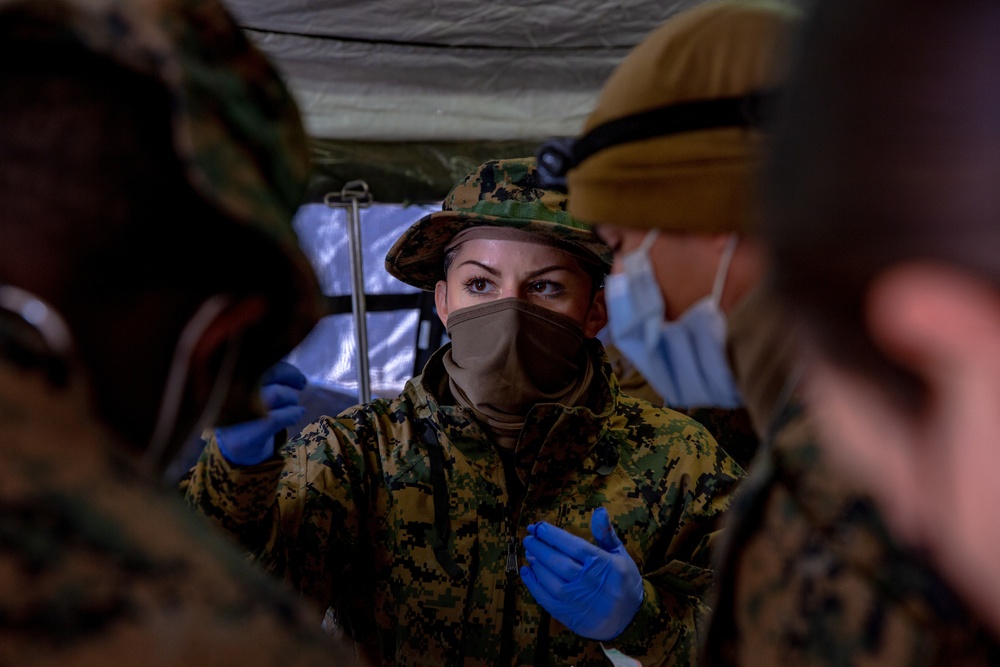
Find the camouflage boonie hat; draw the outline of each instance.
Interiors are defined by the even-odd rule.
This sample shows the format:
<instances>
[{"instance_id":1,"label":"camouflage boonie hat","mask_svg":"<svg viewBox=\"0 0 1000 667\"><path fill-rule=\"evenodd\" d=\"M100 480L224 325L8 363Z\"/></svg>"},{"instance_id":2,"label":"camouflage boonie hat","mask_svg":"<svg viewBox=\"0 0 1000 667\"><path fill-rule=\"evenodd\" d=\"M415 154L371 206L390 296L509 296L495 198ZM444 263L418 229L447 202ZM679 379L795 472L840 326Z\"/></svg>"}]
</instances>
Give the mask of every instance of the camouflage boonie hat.
<instances>
[{"instance_id":1,"label":"camouflage boonie hat","mask_svg":"<svg viewBox=\"0 0 1000 667\"><path fill-rule=\"evenodd\" d=\"M433 290L437 282L444 279L444 262L445 248L454 236L464 229L480 226L508 227L539 235L608 272L612 261L610 250L594 233L590 226L572 217L567 211L567 198L565 194L541 187L534 157L488 161L466 176L444 199L442 210L425 216L412 225L393 245L386 255L385 265L388 272L405 283L427 290Z\"/></svg>"},{"instance_id":2,"label":"camouflage boonie hat","mask_svg":"<svg viewBox=\"0 0 1000 667\"><path fill-rule=\"evenodd\" d=\"M173 147L185 167L185 176L195 192L249 234L262 234L273 242L277 255L288 261L297 289L286 297L295 301L292 336L303 337L319 318L319 287L313 268L300 249L291 222L305 192L310 169L307 140L296 104L274 67L248 40L218 0L0 0L0 38L9 43L62 44L77 45L126 69L159 81L171 99ZM233 252L239 252L239 239L234 237Z\"/></svg>"}]
</instances>

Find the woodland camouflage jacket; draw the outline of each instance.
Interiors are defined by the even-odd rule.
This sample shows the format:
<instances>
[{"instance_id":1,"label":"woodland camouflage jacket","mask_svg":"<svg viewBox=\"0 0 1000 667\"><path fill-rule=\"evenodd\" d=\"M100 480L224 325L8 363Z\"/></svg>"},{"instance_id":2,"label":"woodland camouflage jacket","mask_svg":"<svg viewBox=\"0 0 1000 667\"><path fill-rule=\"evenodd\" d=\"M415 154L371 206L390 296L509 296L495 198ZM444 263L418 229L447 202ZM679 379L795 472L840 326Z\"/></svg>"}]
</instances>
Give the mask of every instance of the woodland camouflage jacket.
<instances>
[{"instance_id":1,"label":"woodland camouflage jacket","mask_svg":"<svg viewBox=\"0 0 1000 667\"><path fill-rule=\"evenodd\" d=\"M599 643L575 635L547 615L520 581L516 570L524 555L521 545L528 524L544 520L588 539L591 510L603 505L645 580L645 599L637 616L621 636L607 644L650 665L688 665L694 662L704 594L711 580L709 547L741 471L699 424L680 414L622 395L598 342L591 353L599 368L589 408L544 404L530 411L513 456L514 468L524 488L522 503L511 504L501 457L467 410L437 401L447 383L438 353L397 399L375 401L313 422L272 461L244 469L228 466L212 441L188 482L188 499L244 542L262 564L334 611L339 624L360 640L377 644L384 665L608 665Z\"/></svg>"}]
</instances>

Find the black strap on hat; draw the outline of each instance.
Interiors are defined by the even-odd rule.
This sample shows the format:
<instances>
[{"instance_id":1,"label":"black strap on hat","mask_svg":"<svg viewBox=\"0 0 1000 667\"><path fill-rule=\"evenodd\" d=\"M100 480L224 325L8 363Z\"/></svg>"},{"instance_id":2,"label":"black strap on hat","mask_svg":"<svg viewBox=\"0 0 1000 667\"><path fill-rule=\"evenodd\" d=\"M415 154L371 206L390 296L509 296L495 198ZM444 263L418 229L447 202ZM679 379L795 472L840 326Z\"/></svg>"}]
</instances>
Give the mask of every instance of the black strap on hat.
<instances>
[{"instance_id":1,"label":"black strap on hat","mask_svg":"<svg viewBox=\"0 0 1000 667\"><path fill-rule=\"evenodd\" d=\"M777 94L773 91L754 91L746 95L678 103L648 110L603 123L579 139L559 138L548 140L541 145L536 153L539 176L543 187L566 192L566 174L596 153L609 147L629 142L699 130L727 127L759 127L768 116Z\"/></svg>"}]
</instances>

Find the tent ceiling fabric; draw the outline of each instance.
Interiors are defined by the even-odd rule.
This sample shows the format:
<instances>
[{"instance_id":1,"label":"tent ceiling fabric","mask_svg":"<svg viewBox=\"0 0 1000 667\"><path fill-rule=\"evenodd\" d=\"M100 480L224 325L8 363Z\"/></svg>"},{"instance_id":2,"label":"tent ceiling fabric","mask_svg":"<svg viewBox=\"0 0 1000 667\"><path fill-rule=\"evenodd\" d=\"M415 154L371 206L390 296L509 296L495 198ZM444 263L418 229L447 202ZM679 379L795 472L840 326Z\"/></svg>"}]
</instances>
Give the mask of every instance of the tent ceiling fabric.
<instances>
[{"instance_id":1,"label":"tent ceiling fabric","mask_svg":"<svg viewBox=\"0 0 1000 667\"><path fill-rule=\"evenodd\" d=\"M292 0L226 0L243 28L283 71L299 101L309 133L315 138L372 141L525 141L578 133L609 73L637 42L670 16L704 0L623 0L616 2L593 0L522 0L502 2L459 0Z\"/></svg>"}]
</instances>

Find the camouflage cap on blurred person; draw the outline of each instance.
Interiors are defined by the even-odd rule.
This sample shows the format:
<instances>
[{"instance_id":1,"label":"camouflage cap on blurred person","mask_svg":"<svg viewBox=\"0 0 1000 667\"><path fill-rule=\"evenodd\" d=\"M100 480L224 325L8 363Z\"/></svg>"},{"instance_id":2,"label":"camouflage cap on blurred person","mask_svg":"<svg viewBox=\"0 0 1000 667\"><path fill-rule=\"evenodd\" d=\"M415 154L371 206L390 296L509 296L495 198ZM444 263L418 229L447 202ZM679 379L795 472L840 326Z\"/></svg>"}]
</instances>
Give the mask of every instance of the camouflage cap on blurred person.
<instances>
[{"instance_id":1,"label":"camouflage cap on blurred person","mask_svg":"<svg viewBox=\"0 0 1000 667\"><path fill-rule=\"evenodd\" d=\"M172 143L194 191L247 234L262 235L276 248L276 262L285 261L297 287L287 298L295 302L291 335L302 338L319 318L319 287L313 268L300 249L291 222L305 192L310 168L307 141L296 104L274 67L247 39L223 6L215 0L0 0L0 36L6 43L75 44L128 70L161 82L171 101ZM233 236L233 253L239 253L239 234Z\"/></svg>"},{"instance_id":2,"label":"camouflage cap on blurred person","mask_svg":"<svg viewBox=\"0 0 1000 667\"><path fill-rule=\"evenodd\" d=\"M388 273L406 283L427 290L433 290L437 281L444 279L444 258L447 245L461 231L475 227L499 227L518 230L529 235L525 239L556 246L607 273L610 269L612 257L608 248L593 232L589 226L573 218L567 211L566 194L541 188L534 158L512 159L488 161L466 176L445 198L441 211L430 214L417 221L397 240L387 254L385 264Z\"/></svg>"}]
</instances>

